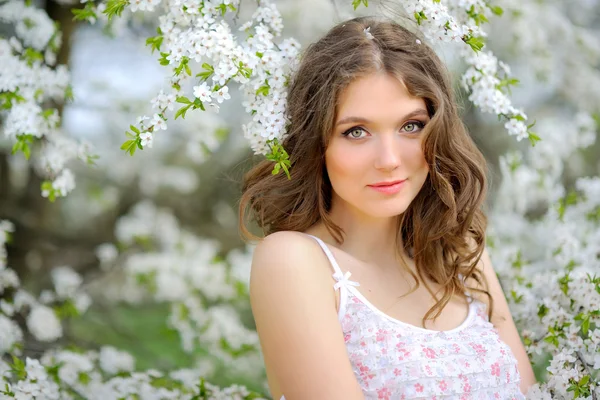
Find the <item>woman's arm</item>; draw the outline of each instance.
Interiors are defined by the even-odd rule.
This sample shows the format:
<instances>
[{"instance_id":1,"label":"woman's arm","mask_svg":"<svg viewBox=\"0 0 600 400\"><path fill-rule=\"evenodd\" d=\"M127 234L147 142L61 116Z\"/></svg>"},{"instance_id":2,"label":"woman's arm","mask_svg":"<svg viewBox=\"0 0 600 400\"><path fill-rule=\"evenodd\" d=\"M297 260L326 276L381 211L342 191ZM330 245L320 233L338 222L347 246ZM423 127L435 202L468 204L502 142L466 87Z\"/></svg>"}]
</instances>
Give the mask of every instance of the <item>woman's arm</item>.
<instances>
[{"instance_id":1,"label":"woman's arm","mask_svg":"<svg viewBox=\"0 0 600 400\"><path fill-rule=\"evenodd\" d=\"M491 323L497 328L500 337L511 349L518 362L518 368L521 378L520 389L525 394L530 387L537 382L535 377L531 364L512 317L504 294L496 274L493 268L487 249L484 249L481 259L480 264L487 282L489 291L493 299L493 310ZM482 298L487 298L484 294Z\"/></svg>"},{"instance_id":2,"label":"woman's arm","mask_svg":"<svg viewBox=\"0 0 600 400\"><path fill-rule=\"evenodd\" d=\"M265 361L270 388L274 399L279 399L283 393L288 400L314 399L341 400L364 400L362 391L355 377L348 357L340 324L338 320L331 268L326 257L316 242L302 234L294 232L279 232L269 236L259 243L254 252L250 280L250 301Z\"/></svg>"}]
</instances>

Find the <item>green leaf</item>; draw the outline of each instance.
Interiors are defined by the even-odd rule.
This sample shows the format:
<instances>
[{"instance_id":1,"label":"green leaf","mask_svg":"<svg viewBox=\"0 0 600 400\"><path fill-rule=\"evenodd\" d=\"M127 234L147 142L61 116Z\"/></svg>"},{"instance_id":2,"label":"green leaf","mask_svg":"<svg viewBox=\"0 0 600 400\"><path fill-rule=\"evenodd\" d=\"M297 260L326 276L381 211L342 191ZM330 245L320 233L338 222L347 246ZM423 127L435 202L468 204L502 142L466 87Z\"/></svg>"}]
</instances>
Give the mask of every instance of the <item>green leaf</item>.
<instances>
[{"instance_id":1,"label":"green leaf","mask_svg":"<svg viewBox=\"0 0 600 400\"><path fill-rule=\"evenodd\" d=\"M21 103L25 101L25 98L18 94L18 88L13 92L9 91L9 92L0 93L0 108L4 109L8 109L12 108L13 104L13 102L17 103Z\"/></svg>"},{"instance_id":2,"label":"green leaf","mask_svg":"<svg viewBox=\"0 0 600 400\"><path fill-rule=\"evenodd\" d=\"M44 61L44 57L42 53L38 51L31 48L26 48L22 54L21 57L25 60L28 65L28 66L32 67L36 62L42 62Z\"/></svg>"},{"instance_id":3,"label":"green leaf","mask_svg":"<svg viewBox=\"0 0 600 400\"><path fill-rule=\"evenodd\" d=\"M270 88L270 85L269 85L267 80L265 80L265 83L255 91L257 96L259 95L268 96Z\"/></svg>"},{"instance_id":4,"label":"green leaf","mask_svg":"<svg viewBox=\"0 0 600 400\"><path fill-rule=\"evenodd\" d=\"M97 16L95 12L94 7L95 6L94 2L88 2L83 9L73 8L72 7L71 11L74 16L72 21L86 21L90 19L97 19Z\"/></svg>"},{"instance_id":5,"label":"green leaf","mask_svg":"<svg viewBox=\"0 0 600 400\"><path fill-rule=\"evenodd\" d=\"M589 329L590 325L590 320L588 316L587 318L582 321L581 328L583 335L587 336L588 334Z\"/></svg>"},{"instance_id":6,"label":"green leaf","mask_svg":"<svg viewBox=\"0 0 600 400\"><path fill-rule=\"evenodd\" d=\"M537 142L541 141L541 139L538 135L533 132L529 132L529 137L528 137L530 142L532 146L535 146Z\"/></svg>"},{"instance_id":7,"label":"green leaf","mask_svg":"<svg viewBox=\"0 0 600 400\"><path fill-rule=\"evenodd\" d=\"M504 10L499 6L491 6L489 7L493 14L497 15L498 16L502 16L504 12Z\"/></svg>"},{"instance_id":8,"label":"green leaf","mask_svg":"<svg viewBox=\"0 0 600 400\"><path fill-rule=\"evenodd\" d=\"M31 150L29 145L34 142L34 136L30 134L21 134L17 136L17 142L13 145L11 153L13 155L20 151L23 152L26 159L29 159L31 154Z\"/></svg>"},{"instance_id":9,"label":"green leaf","mask_svg":"<svg viewBox=\"0 0 600 400\"><path fill-rule=\"evenodd\" d=\"M106 8L103 13L107 16L110 21L115 15L120 17L124 9L128 4L129 6L129 0L108 0L106 4Z\"/></svg>"},{"instance_id":10,"label":"green leaf","mask_svg":"<svg viewBox=\"0 0 600 400\"><path fill-rule=\"evenodd\" d=\"M180 96L176 98L176 102L184 104L191 104L192 102L191 100L184 96Z\"/></svg>"},{"instance_id":11,"label":"green leaf","mask_svg":"<svg viewBox=\"0 0 600 400\"><path fill-rule=\"evenodd\" d=\"M537 314L540 319L541 319L545 316L546 316L549 310L544 304L543 304L539 306L538 312Z\"/></svg>"},{"instance_id":12,"label":"green leaf","mask_svg":"<svg viewBox=\"0 0 600 400\"><path fill-rule=\"evenodd\" d=\"M130 129L138 135L140 134L140 132L138 128L133 125L130 125Z\"/></svg>"},{"instance_id":13,"label":"green leaf","mask_svg":"<svg viewBox=\"0 0 600 400\"><path fill-rule=\"evenodd\" d=\"M71 85L70 84L66 87L65 92L65 101L68 102L72 102L74 99L73 89Z\"/></svg>"},{"instance_id":14,"label":"green leaf","mask_svg":"<svg viewBox=\"0 0 600 400\"><path fill-rule=\"evenodd\" d=\"M134 139L125 141L121 146L120 148L126 152L133 156L139 143L141 144L141 141L138 136Z\"/></svg>"},{"instance_id":15,"label":"green leaf","mask_svg":"<svg viewBox=\"0 0 600 400\"><path fill-rule=\"evenodd\" d=\"M291 162L289 160L289 155L281 144L275 139L267 142L271 149L270 153L266 155L267 159L275 162L274 168L272 172L273 175L277 175L282 169L285 172L288 179L292 179L289 170L291 166Z\"/></svg>"},{"instance_id":16,"label":"green leaf","mask_svg":"<svg viewBox=\"0 0 600 400\"><path fill-rule=\"evenodd\" d=\"M366 7L368 7L368 0L353 0L352 3L354 10L355 10L362 4Z\"/></svg>"},{"instance_id":17,"label":"green leaf","mask_svg":"<svg viewBox=\"0 0 600 400\"><path fill-rule=\"evenodd\" d=\"M422 11L418 12L416 12L414 13L414 17L418 25L421 25L422 21L426 20L428 19L424 12Z\"/></svg>"},{"instance_id":18,"label":"green leaf","mask_svg":"<svg viewBox=\"0 0 600 400\"><path fill-rule=\"evenodd\" d=\"M201 77L204 81L208 79L214 72L214 70L213 66L207 63L203 63L202 65L203 71L197 74L196 73L196 77Z\"/></svg>"},{"instance_id":19,"label":"green leaf","mask_svg":"<svg viewBox=\"0 0 600 400\"><path fill-rule=\"evenodd\" d=\"M227 10L227 5L223 3L222 3L215 8L221 12L221 16L224 16L226 14Z\"/></svg>"},{"instance_id":20,"label":"green leaf","mask_svg":"<svg viewBox=\"0 0 600 400\"><path fill-rule=\"evenodd\" d=\"M465 40L464 41L476 52L480 51L484 47L485 43L484 39L480 37L470 36Z\"/></svg>"},{"instance_id":21,"label":"green leaf","mask_svg":"<svg viewBox=\"0 0 600 400\"><path fill-rule=\"evenodd\" d=\"M174 117L174 119L176 119L180 116L185 119L185 115L186 113L193 104L189 104L179 109L176 113Z\"/></svg>"},{"instance_id":22,"label":"green leaf","mask_svg":"<svg viewBox=\"0 0 600 400\"><path fill-rule=\"evenodd\" d=\"M203 103L199 98L195 98L193 105L193 109L198 109L199 107L202 111L206 111L206 110L203 104Z\"/></svg>"},{"instance_id":23,"label":"green leaf","mask_svg":"<svg viewBox=\"0 0 600 400\"><path fill-rule=\"evenodd\" d=\"M160 52L161 57L159 60L160 65L165 66L170 65L170 61L166 58L171 54L168 53Z\"/></svg>"},{"instance_id":24,"label":"green leaf","mask_svg":"<svg viewBox=\"0 0 600 400\"><path fill-rule=\"evenodd\" d=\"M162 44L164 37L161 35L159 35L154 37L150 37L146 39L146 46L150 46L151 48L151 52L152 54L156 50L160 52L160 47Z\"/></svg>"},{"instance_id":25,"label":"green leaf","mask_svg":"<svg viewBox=\"0 0 600 400\"><path fill-rule=\"evenodd\" d=\"M120 149L125 150L127 150L131 144L131 143L135 141L133 140L129 140L125 141L121 146Z\"/></svg>"},{"instance_id":26,"label":"green leaf","mask_svg":"<svg viewBox=\"0 0 600 400\"><path fill-rule=\"evenodd\" d=\"M47 180L41 183L41 189L43 192L46 191L48 192L48 198L50 202L54 202L56 199L57 191L53 188L52 183L52 182Z\"/></svg>"},{"instance_id":27,"label":"green leaf","mask_svg":"<svg viewBox=\"0 0 600 400\"><path fill-rule=\"evenodd\" d=\"M54 311L58 318L62 320L67 318L76 317L80 315L79 310L75 306L74 300L68 299L58 305L54 306Z\"/></svg>"},{"instance_id":28,"label":"green leaf","mask_svg":"<svg viewBox=\"0 0 600 400\"><path fill-rule=\"evenodd\" d=\"M26 378L27 374L25 368L25 364L22 360L17 357L13 355L11 355L12 359L12 364L10 364L11 369L10 371L16 374L19 380L23 380Z\"/></svg>"},{"instance_id":29,"label":"green leaf","mask_svg":"<svg viewBox=\"0 0 600 400\"><path fill-rule=\"evenodd\" d=\"M90 376L87 373L83 372L79 372L78 379L78 381L84 385L88 385L91 380Z\"/></svg>"},{"instance_id":30,"label":"green leaf","mask_svg":"<svg viewBox=\"0 0 600 400\"><path fill-rule=\"evenodd\" d=\"M187 69L186 67L189 61L189 59L187 56L183 56L178 67L175 68L175 74L176 76L180 75L183 70L185 69L187 74ZM190 74L191 76L191 72L190 70Z\"/></svg>"}]
</instances>

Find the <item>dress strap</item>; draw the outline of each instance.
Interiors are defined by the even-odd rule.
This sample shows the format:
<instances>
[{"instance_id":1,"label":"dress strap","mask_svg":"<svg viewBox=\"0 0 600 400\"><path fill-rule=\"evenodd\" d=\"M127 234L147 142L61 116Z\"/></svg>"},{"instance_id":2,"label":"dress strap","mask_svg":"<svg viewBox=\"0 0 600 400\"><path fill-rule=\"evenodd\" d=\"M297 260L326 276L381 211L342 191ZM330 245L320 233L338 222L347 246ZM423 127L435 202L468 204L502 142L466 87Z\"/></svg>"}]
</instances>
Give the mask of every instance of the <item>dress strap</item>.
<instances>
[{"instance_id":1,"label":"dress strap","mask_svg":"<svg viewBox=\"0 0 600 400\"><path fill-rule=\"evenodd\" d=\"M313 235L307 234L309 236L315 239L322 249L326 255L330 262L334 271L333 277L337 281L333 288L336 290L346 285L357 286L361 285L357 282L348 280L352 273L350 271L342 272L340 267L328 246L319 238Z\"/></svg>"},{"instance_id":2,"label":"dress strap","mask_svg":"<svg viewBox=\"0 0 600 400\"><path fill-rule=\"evenodd\" d=\"M328 258L334 271L333 277L337 282L333 285L335 291L339 290L339 294L340 300L338 312L338 320L341 322L345 314L348 294L351 286L361 286L358 282L348 280L351 274L349 270L344 274L341 270L330 249L321 239L312 235L306 234L316 240Z\"/></svg>"}]
</instances>

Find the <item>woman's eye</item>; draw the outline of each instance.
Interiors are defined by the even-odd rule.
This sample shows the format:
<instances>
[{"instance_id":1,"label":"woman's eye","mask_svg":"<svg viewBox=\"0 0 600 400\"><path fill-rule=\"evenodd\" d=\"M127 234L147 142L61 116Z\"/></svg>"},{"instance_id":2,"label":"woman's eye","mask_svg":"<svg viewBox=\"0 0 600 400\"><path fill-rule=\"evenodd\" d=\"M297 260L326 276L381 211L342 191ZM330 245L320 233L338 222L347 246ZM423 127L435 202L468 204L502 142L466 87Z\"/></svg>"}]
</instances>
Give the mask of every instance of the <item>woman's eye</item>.
<instances>
[{"instance_id":1,"label":"woman's eye","mask_svg":"<svg viewBox=\"0 0 600 400\"><path fill-rule=\"evenodd\" d=\"M348 136L355 139L358 139L362 137L361 135L365 132L362 128L354 127L343 133L344 136Z\"/></svg>"},{"instance_id":2,"label":"woman's eye","mask_svg":"<svg viewBox=\"0 0 600 400\"><path fill-rule=\"evenodd\" d=\"M404 125L402 129L406 132L411 133L417 132L418 131L422 129L425 125L424 123L415 121L416 122L410 122Z\"/></svg>"}]
</instances>

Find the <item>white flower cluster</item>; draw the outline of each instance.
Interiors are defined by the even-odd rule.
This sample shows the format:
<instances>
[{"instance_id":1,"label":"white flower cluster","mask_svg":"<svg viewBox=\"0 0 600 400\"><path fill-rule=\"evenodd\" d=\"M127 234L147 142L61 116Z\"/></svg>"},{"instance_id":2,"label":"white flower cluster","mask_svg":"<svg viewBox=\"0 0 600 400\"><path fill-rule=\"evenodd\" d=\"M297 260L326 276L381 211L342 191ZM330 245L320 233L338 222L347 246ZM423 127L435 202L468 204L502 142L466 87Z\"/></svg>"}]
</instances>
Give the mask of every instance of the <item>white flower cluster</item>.
<instances>
[{"instance_id":1,"label":"white flower cluster","mask_svg":"<svg viewBox=\"0 0 600 400\"><path fill-rule=\"evenodd\" d=\"M420 28L426 38L432 41L453 42L462 42L471 36L478 37L485 36L485 32L480 29L478 25L470 21L460 24L457 15L452 14L448 7L444 3L428 0L404 0L403 4L406 11L417 20ZM481 3L479 0L475 1L466 1L460 0L457 5L463 11L470 8L473 3ZM482 7L482 10L487 10L487 7Z\"/></svg>"},{"instance_id":2,"label":"white flower cluster","mask_svg":"<svg viewBox=\"0 0 600 400\"><path fill-rule=\"evenodd\" d=\"M515 136L518 141L529 137L528 128L524 122L527 118L523 111L515 108L506 94L498 88L502 86L503 80L499 78L500 70L506 78L504 82L508 81L510 73L510 68L502 62L499 62L495 56L490 52L482 52L476 53L466 50L465 58L470 66L462 77L462 83L466 90L470 90L471 93L469 99L484 112L491 113L498 115L506 116L508 120L505 124L506 129L510 135Z\"/></svg>"},{"instance_id":3,"label":"white flower cluster","mask_svg":"<svg viewBox=\"0 0 600 400\"><path fill-rule=\"evenodd\" d=\"M294 39L286 39L276 46L273 39L281 34L282 25L281 17L274 4L268 0L261 0L251 20L241 26L240 30L249 33L245 43L238 44L225 19L225 11L235 11L239 1L206 1L193 6L179 7L163 2L165 14L159 17L162 60L176 71L172 83L175 93L161 94L151 102L158 110L150 122L150 117L140 117L129 141L123 147L131 153L137 147L152 147L155 130L166 129L166 110L173 110L173 102L179 102L184 105L178 112L194 109L219 108L219 104L230 98L228 82L239 82L245 98L244 107L252 116L252 121L242 126L245 138L249 140L251 148L258 154L274 154L273 143L280 142L285 137L286 127L289 121L286 115L286 83L297 62L299 46ZM475 54L471 49L481 49L486 34L479 26L493 13L488 3L481 0L455 0L444 2L429 0L406 0L402 3L407 12L415 18L424 34L430 41L455 42L462 43L467 50L463 56L470 66L463 79L463 84L471 93L470 100L485 112L492 112L507 119L505 129L519 140L531 136L524 112L514 108L505 92L506 88L514 83L509 77L508 67L498 61L490 52ZM193 82L193 101L182 95L182 86L193 74L193 66L201 64L204 69L198 75L201 82ZM130 6L131 11L153 10L161 1L139 1ZM503 68L505 77L499 77L498 65Z\"/></svg>"},{"instance_id":4,"label":"white flower cluster","mask_svg":"<svg viewBox=\"0 0 600 400\"><path fill-rule=\"evenodd\" d=\"M159 130L167 130L167 111L172 112L176 103L180 106L174 117L184 116L188 109L212 110L218 112L220 105L231 98L229 83L234 82L240 84L245 99L243 103L248 113L252 114L252 121L243 126L244 134L257 154L268 154L271 150L270 141L283 139L288 121L285 112L285 86L291 70L295 65L300 45L293 39L287 39L276 45L273 40L281 34L283 26L281 17L274 4L268 0L261 0L251 20L239 27L245 40L237 40L226 18L226 12L236 12L240 0L206 1L177 5L163 2L164 14L159 16L159 30L161 61L175 70L171 83L174 91L166 94L163 90L150 102L157 111L153 117L141 116L137 121L130 140L125 143L123 148L127 151L134 152L136 147L148 148L153 146L154 134ZM139 0L131 3L128 9L132 11L149 11L160 5L160 1ZM191 87L192 98L185 95L186 87Z\"/></svg>"},{"instance_id":5,"label":"white flower cluster","mask_svg":"<svg viewBox=\"0 0 600 400\"><path fill-rule=\"evenodd\" d=\"M44 143L39 150L38 169L43 176L50 178L42 187L42 196L53 198L67 195L75 186L74 175L64 165L69 161L78 157L86 161L90 155L87 146L78 144L71 139L64 136L59 128L60 120L56 109L44 109L43 104L50 102L63 102L69 89L69 73L64 65L53 67L56 62L56 53L61 44L60 32L45 12L22 1L12 0L0 5L0 22L14 25L16 35L7 40L0 37L0 104L3 110L0 116L3 121L3 134L15 144L15 149L22 151L28 158L34 145L44 139Z\"/></svg>"},{"instance_id":6,"label":"white flower cluster","mask_svg":"<svg viewBox=\"0 0 600 400\"><path fill-rule=\"evenodd\" d=\"M85 312L91 303L91 299L88 294L82 291L80 286L82 282L81 277L69 267L59 267L53 271L52 276L55 287L55 292L46 290L41 293L38 299L25 290L19 288L20 284L18 277L14 271L7 266L5 244L10 233L14 230L14 226L8 221L0 221L0 295L4 295L0 303L0 335L2 339L0 347L0 354L7 352L13 352L19 354L18 348L13 347L23 339L23 334L20 327L13 318L20 314L24 316L28 331L38 340L44 342L52 342L63 336L62 325L53 307L63 307L72 305L79 313ZM15 294L7 293L8 288Z\"/></svg>"},{"instance_id":7,"label":"white flower cluster","mask_svg":"<svg viewBox=\"0 0 600 400\"><path fill-rule=\"evenodd\" d=\"M105 288L106 295L114 300L120 299L133 302L139 302L151 296L154 301L171 303L171 313L168 320L171 327L178 331L183 349L190 353L199 345L206 346L220 361L230 359L232 368L243 368L242 357L232 358L228 353L232 350L247 348L254 349L244 357L253 360L244 373L257 374L256 367L259 358L257 333L243 326L237 311L226 304L239 296L237 287L241 284L247 286L246 278L236 279L239 273L229 273L228 265L222 261L217 261L218 248L216 242L201 239L181 228L177 220L169 211L158 209L150 202L143 202L136 205L129 214L120 218L115 228L115 235L121 248L134 250L139 245L145 252L129 251L127 257L121 260L126 273L125 281L109 289ZM111 252L111 260L117 257ZM242 256L238 253L234 253L237 258ZM106 251L107 245L101 247ZM228 343L224 349L223 342Z\"/></svg>"},{"instance_id":8,"label":"white flower cluster","mask_svg":"<svg viewBox=\"0 0 600 400\"><path fill-rule=\"evenodd\" d=\"M488 35L480 27L480 23L485 22L492 13L489 5L481 0L447 0L447 5L442 2L430 0L405 0L403 3L406 11L415 18L426 38L433 42L456 42L462 44L461 54L469 67L462 78L462 83L466 90L470 92L469 100L483 111L501 116L506 119L505 127L509 134L515 136L519 141L530 136L529 128L524 122L527 118L523 111L514 108L505 91L513 82L510 78L510 70L507 65L501 62L489 51L483 52L478 51L483 45L482 39Z\"/></svg>"},{"instance_id":9,"label":"white flower cluster","mask_svg":"<svg viewBox=\"0 0 600 400\"><path fill-rule=\"evenodd\" d=\"M575 118L576 124L551 118L544 121L545 139L525 156L514 154L503 157L501 161L503 181L494 197L498 199L490 216L490 236L493 244L491 251L497 271L503 280L513 316L521 330L528 352L533 355L552 354L552 360L548 369L549 379L532 390L528 397L532 399L545 398L552 392L553 398L568 399L573 398L572 387L581 385L583 394L590 390L600 396L600 389L594 383L595 376L592 371L597 371L600 364L600 228L600 178L579 178L572 190L567 190L561 182L567 160L574 158L578 151L593 144L598 127L592 128L589 115L582 113ZM545 210L543 215L531 221L527 214Z\"/></svg>"},{"instance_id":10,"label":"white flower cluster","mask_svg":"<svg viewBox=\"0 0 600 400\"><path fill-rule=\"evenodd\" d=\"M156 253L135 254L125 259L128 276L126 287L149 293L152 286L159 288L154 295L156 301L170 301L173 312L169 319L173 328L180 332L183 348L192 351L199 342L212 352L212 356L227 367L230 372L258 379L262 378L261 359L256 333L244 327L239 318L238 311L223 303L237 296L237 281L227 278L224 264L214 262L217 250L213 242L203 241L181 230L172 215L157 209L149 203L142 203L134 208L132 215L123 218L117 229L117 235L121 243L132 248L142 240L156 245ZM175 370L166 375L162 372L154 370L135 372L135 359L128 353L110 346L102 346L99 351L76 352L68 350L49 349L37 360L26 357L25 363L9 365L0 360L0 397L20 399L58 399L78 397L93 400L113 399L134 397L153 400L197 398L201 386L210 399L262 399L257 395L238 385L222 388L203 381L201 377L213 371L213 364L200 360L195 369ZM42 291L39 301L29 293L19 288L18 280L9 286L17 290L13 297L0 302L0 355L11 354L18 356L25 336L13 317L18 313L26 313L26 327L38 341L53 341L62 336L63 330L54 310L42 303L62 303L71 301L77 309L81 302L85 306L78 312L84 312L90 302L77 299L90 297L82 289L83 280L72 268L64 266L51 270L54 291ZM13 271L6 267L4 243L14 228L8 221L0 221L1 258L3 271ZM106 262L117 261L115 249L105 244L101 251ZM155 275L157 280L135 281L141 274ZM46 369L55 373L51 378ZM217 305L209 307L204 301Z\"/></svg>"},{"instance_id":11,"label":"white flower cluster","mask_svg":"<svg viewBox=\"0 0 600 400\"><path fill-rule=\"evenodd\" d=\"M16 384L11 385L7 382L8 392L14 393L14 398L18 400L28 400L32 399L49 400L56 400L60 399L59 387L48 375L45 369L38 360L27 357L24 371L26 374L26 379L19 380Z\"/></svg>"}]
</instances>

